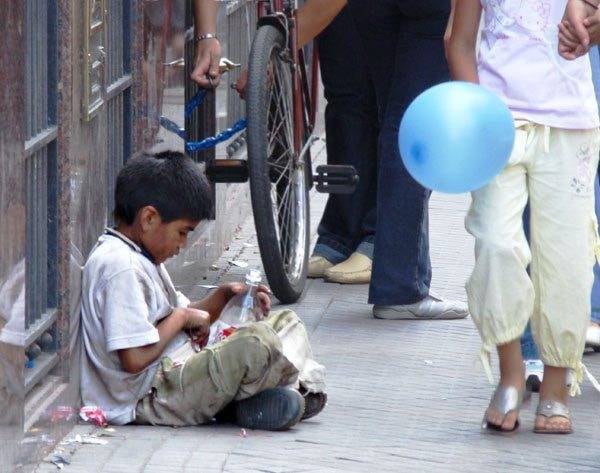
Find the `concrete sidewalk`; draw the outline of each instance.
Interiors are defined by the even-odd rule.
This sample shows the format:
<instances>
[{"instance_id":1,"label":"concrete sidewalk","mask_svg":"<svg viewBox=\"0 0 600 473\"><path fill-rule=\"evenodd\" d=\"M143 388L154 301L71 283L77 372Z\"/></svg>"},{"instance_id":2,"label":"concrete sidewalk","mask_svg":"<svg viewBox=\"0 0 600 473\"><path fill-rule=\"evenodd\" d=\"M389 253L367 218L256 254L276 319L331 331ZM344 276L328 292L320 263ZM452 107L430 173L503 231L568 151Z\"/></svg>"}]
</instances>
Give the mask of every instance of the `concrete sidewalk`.
<instances>
[{"instance_id":1,"label":"concrete sidewalk","mask_svg":"<svg viewBox=\"0 0 600 473\"><path fill-rule=\"evenodd\" d=\"M66 472L402 472L557 471L600 471L600 426L598 414L600 396L587 382L583 387L583 394L573 402L575 434L568 436L542 436L531 433L536 398L522 410L520 431L508 436L491 435L480 432L480 422L492 390L477 362L479 338L471 320L441 322L381 321L372 318L365 286L341 286L311 280L304 299L293 307L305 321L310 332L316 358L327 366L330 401L323 414L284 433L244 431L234 427L212 426L179 429L155 427L117 427L105 438L107 445L67 445L62 448L74 450ZM452 197L436 195L431 202L431 249L434 271L433 290L442 296L464 300L464 283L472 266L472 243L462 227L468 201L464 196ZM246 270L229 264L230 260L243 260L252 264L261 264L254 234L253 222L249 219L203 285L242 279ZM315 194L312 199L312 229L316 228L327 197ZM584 359L591 371L600 374L600 355ZM77 426L67 438L93 431L89 426ZM184 289L195 298L206 290L199 286L191 286ZM38 465L37 472L57 471L55 466L45 463Z\"/></svg>"}]
</instances>

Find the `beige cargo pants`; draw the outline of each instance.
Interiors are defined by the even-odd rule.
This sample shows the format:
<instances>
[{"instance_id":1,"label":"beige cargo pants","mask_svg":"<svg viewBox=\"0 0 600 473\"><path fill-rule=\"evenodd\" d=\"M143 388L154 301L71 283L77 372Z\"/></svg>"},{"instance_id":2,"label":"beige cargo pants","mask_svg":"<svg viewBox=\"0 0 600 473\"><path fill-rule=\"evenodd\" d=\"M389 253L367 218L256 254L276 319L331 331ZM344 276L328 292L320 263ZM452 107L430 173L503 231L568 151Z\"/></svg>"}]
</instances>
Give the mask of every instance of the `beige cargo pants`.
<instances>
[{"instance_id":1,"label":"beige cargo pants","mask_svg":"<svg viewBox=\"0 0 600 473\"><path fill-rule=\"evenodd\" d=\"M170 357L163 358L154 379L151 392L139 401L136 410L136 423L174 426L195 425L210 422L217 413L233 400L242 400L264 390L280 386L301 386L312 392L324 392L324 367L314 361L304 325L295 313L290 310L272 312L265 320L238 330L224 341L196 353L189 343Z\"/></svg>"},{"instance_id":2,"label":"beige cargo pants","mask_svg":"<svg viewBox=\"0 0 600 473\"><path fill-rule=\"evenodd\" d=\"M597 225L594 207L594 181L598 166L599 130L568 130L551 128L527 122L518 122L514 149L508 165L490 184L472 193L472 204L466 219L466 228L475 238L475 267L466 287L470 312L483 340L482 358L489 374L488 354L497 346L519 338L530 319L533 335L543 361L547 365L574 369L579 383L583 377L581 361L586 329L590 319L590 296L593 279L593 267L598 244ZM529 199L530 206L530 234L529 245L524 233L522 214ZM578 391L576 382L572 391Z\"/></svg>"}]
</instances>

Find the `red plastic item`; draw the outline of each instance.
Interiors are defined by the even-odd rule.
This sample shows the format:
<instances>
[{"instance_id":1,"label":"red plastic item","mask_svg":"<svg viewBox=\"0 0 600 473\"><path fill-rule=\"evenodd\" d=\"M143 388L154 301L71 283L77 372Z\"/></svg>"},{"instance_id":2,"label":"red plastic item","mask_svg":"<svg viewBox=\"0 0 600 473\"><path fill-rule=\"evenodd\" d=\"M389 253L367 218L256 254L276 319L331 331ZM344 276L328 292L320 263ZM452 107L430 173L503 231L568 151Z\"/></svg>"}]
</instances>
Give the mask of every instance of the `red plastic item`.
<instances>
[{"instance_id":1,"label":"red plastic item","mask_svg":"<svg viewBox=\"0 0 600 473\"><path fill-rule=\"evenodd\" d=\"M52 423L67 421L71 420L75 413L75 409L70 406L59 406L52 410L50 415L50 419Z\"/></svg>"},{"instance_id":2,"label":"red plastic item","mask_svg":"<svg viewBox=\"0 0 600 473\"><path fill-rule=\"evenodd\" d=\"M227 328L226 327L223 331L223 335L225 339L226 338L233 334L236 330L236 327L231 326Z\"/></svg>"},{"instance_id":3,"label":"red plastic item","mask_svg":"<svg viewBox=\"0 0 600 473\"><path fill-rule=\"evenodd\" d=\"M79 414L82 420L86 422L90 422L100 427L105 427L108 425L105 414L103 410L96 406L85 406L80 409Z\"/></svg>"}]
</instances>

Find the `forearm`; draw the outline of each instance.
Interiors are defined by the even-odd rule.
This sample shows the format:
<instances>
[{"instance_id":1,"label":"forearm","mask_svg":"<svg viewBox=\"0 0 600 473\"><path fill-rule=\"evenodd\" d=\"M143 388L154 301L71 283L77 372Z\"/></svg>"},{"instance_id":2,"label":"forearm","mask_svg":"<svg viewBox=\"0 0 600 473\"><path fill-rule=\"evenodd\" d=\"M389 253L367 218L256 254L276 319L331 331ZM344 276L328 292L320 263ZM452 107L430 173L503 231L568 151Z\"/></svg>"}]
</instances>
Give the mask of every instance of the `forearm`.
<instances>
[{"instance_id":1,"label":"forearm","mask_svg":"<svg viewBox=\"0 0 600 473\"><path fill-rule=\"evenodd\" d=\"M446 28L444 35L444 43L446 51L446 58L447 56L447 52L448 46L452 32L453 22L455 13L456 5L456 0L451 0L451 11Z\"/></svg>"},{"instance_id":2,"label":"forearm","mask_svg":"<svg viewBox=\"0 0 600 473\"><path fill-rule=\"evenodd\" d=\"M211 324L215 322L219 317L222 309L226 304L227 300L219 288L212 293L208 296L200 300L196 301L190 303L189 307L195 309L201 310L210 313L210 320Z\"/></svg>"},{"instance_id":3,"label":"forearm","mask_svg":"<svg viewBox=\"0 0 600 473\"><path fill-rule=\"evenodd\" d=\"M453 80L470 82L475 83L479 83L479 80L475 52L475 48L450 39L446 48L446 55L451 75Z\"/></svg>"},{"instance_id":4,"label":"forearm","mask_svg":"<svg viewBox=\"0 0 600 473\"><path fill-rule=\"evenodd\" d=\"M182 330L185 324L185 309L175 308L169 316L165 317L156 327L159 334L159 342L150 345L122 350L119 350L118 354L124 369L131 373L138 373L142 371L162 356L165 349L168 345Z\"/></svg>"},{"instance_id":5,"label":"forearm","mask_svg":"<svg viewBox=\"0 0 600 473\"><path fill-rule=\"evenodd\" d=\"M189 306L191 308L200 310L206 312L210 315L210 322L211 324L218 320L223 309L229 301L236 293L232 288L232 285L221 285L202 299L197 301L191 302ZM242 284L241 288L246 288Z\"/></svg>"},{"instance_id":6,"label":"forearm","mask_svg":"<svg viewBox=\"0 0 600 473\"><path fill-rule=\"evenodd\" d=\"M218 5L215 0L194 0L195 35L197 36L201 34L211 33L216 34Z\"/></svg>"},{"instance_id":7,"label":"forearm","mask_svg":"<svg viewBox=\"0 0 600 473\"><path fill-rule=\"evenodd\" d=\"M297 11L297 21L298 35L297 42L300 49L312 40L328 26L342 9L346 6L347 0L309 0Z\"/></svg>"},{"instance_id":8,"label":"forearm","mask_svg":"<svg viewBox=\"0 0 600 473\"><path fill-rule=\"evenodd\" d=\"M445 40L446 55L452 78L455 80L477 83L479 82L476 59L476 47L482 8L479 0L457 0L452 2L452 12Z\"/></svg>"}]
</instances>

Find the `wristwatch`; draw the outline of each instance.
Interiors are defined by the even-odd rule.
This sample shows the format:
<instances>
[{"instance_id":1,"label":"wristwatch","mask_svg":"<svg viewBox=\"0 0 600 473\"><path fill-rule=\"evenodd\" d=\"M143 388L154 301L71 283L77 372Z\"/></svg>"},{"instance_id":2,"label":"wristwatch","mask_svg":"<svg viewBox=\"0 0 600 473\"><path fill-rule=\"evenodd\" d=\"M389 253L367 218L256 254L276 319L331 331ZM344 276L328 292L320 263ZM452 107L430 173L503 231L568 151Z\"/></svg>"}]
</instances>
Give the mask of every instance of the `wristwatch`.
<instances>
[{"instance_id":1,"label":"wristwatch","mask_svg":"<svg viewBox=\"0 0 600 473\"><path fill-rule=\"evenodd\" d=\"M205 34L201 34L195 37L195 41L197 42L208 39L214 39L218 40L216 33L203 33Z\"/></svg>"}]
</instances>

